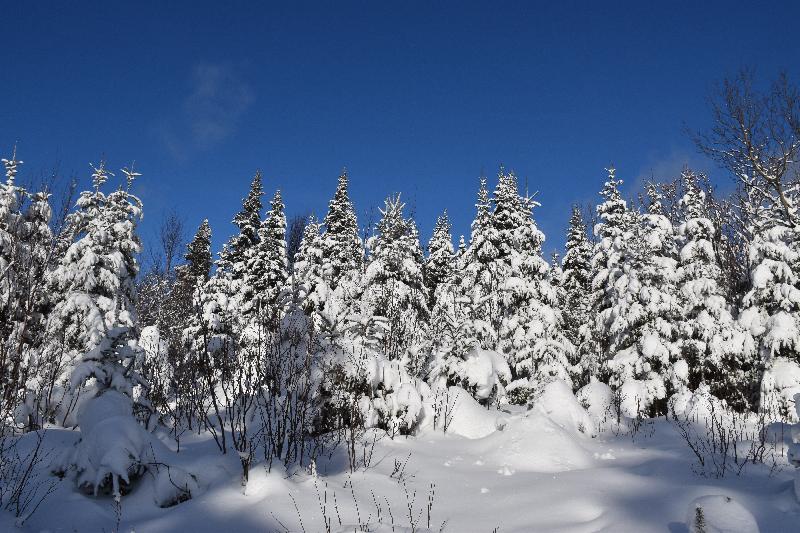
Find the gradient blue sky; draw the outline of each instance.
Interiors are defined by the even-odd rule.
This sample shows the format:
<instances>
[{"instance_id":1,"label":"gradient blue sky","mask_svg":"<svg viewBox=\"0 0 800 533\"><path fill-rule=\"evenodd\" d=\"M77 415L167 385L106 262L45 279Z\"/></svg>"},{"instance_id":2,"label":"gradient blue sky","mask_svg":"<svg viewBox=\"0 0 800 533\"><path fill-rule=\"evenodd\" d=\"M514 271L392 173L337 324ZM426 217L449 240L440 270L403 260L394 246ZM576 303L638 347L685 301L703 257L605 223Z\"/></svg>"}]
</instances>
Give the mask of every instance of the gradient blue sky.
<instances>
[{"instance_id":1,"label":"gradient blue sky","mask_svg":"<svg viewBox=\"0 0 800 533\"><path fill-rule=\"evenodd\" d=\"M113 169L134 161L144 174L136 188L145 203L144 239L151 239L164 211L175 207L193 231L203 217L210 218L217 246L234 230L230 223L257 167L264 171L267 192L282 188L289 213L324 213L342 165L350 170L351 190L361 222L389 193L400 191L415 211L425 242L439 211L449 209L456 234L468 234L480 170L493 178L500 162L517 172L542 203L535 216L548 237L546 252L562 244L570 203L593 201L613 160L629 194L647 177L667 178L687 163L701 168L714 168L697 154L681 129L708 125L705 99L714 82L748 64L766 79L796 66L800 51L795 30L800 3L653 2L528 2L323 2L319 3L131 2L124 7L112 2L6 2L2 7L0 109L0 149L6 155L17 141L26 174L36 176L59 164L63 173L89 176L88 164L104 155Z\"/></svg>"}]
</instances>

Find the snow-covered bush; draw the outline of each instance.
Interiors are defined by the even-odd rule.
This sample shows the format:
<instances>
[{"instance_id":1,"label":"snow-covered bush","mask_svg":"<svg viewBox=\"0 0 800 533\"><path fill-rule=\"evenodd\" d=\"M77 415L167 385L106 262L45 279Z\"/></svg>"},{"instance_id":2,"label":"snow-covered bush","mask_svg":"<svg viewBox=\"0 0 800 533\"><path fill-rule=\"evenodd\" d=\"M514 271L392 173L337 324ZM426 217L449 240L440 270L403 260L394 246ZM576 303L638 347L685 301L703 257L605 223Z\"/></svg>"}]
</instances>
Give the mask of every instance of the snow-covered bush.
<instances>
[{"instance_id":1,"label":"snow-covered bush","mask_svg":"<svg viewBox=\"0 0 800 533\"><path fill-rule=\"evenodd\" d=\"M759 412L765 413L770 419L792 422L800 422L795 407L795 396L800 394L800 365L795 361L782 357L775 357L763 373L760 388L760 397Z\"/></svg>"},{"instance_id":2,"label":"snow-covered bush","mask_svg":"<svg viewBox=\"0 0 800 533\"><path fill-rule=\"evenodd\" d=\"M154 459L150 454L151 435L140 425L132 415L133 403L129 396L115 390L109 390L86 403L76 418L81 429L81 439L73 450L69 450L56 467L58 473L73 478L78 486L87 492L96 495L100 492L112 493L116 498L128 492L131 481L144 473L147 464L153 463Z\"/></svg>"},{"instance_id":3,"label":"snow-covered bush","mask_svg":"<svg viewBox=\"0 0 800 533\"><path fill-rule=\"evenodd\" d=\"M505 385L510 381L511 373L505 358L500 353L490 350L485 350L478 347L471 347L463 358L459 357L446 357L442 359L441 365L434 370L435 374L444 376L445 382L448 386L456 385L470 392L474 398L484 405L495 399L501 400L505 395Z\"/></svg>"},{"instance_id":4,"label":"snow-covered bush","mask_svg":"<svg viewBox=\"0 0 800 533\"><path fill-rule=\"evenodd\" d=\"M557 380L547 384L533 404L533 409L545 414L554 422L566 429L582 433L593 434L595 428L593 418L572 391L571 385L563 381Z\"/></svg>"},{"instance_id":5,"label":"snow-covered bush","mask_svg":"<svg viewBox=\"0 0 800 533\"><path fill-rule=\"evenodd\" d=\"M611 416L613 400L613 390L607 385L594 378L587 384L577 391L576 396L583 409L584 407L594 419L597 424L604 421Z\"/></svg>"}]
</instances>

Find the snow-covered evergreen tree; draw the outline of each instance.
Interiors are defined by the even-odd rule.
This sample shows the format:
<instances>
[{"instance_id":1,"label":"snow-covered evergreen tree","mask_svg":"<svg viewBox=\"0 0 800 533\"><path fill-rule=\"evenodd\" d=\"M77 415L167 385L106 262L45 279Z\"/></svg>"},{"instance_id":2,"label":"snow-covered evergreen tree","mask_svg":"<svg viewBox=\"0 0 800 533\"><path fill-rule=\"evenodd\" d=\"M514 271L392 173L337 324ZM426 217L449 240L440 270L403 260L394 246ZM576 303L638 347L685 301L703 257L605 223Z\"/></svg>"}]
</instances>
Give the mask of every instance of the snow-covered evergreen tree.
<instances>
[{"instance_id":1,"label":"snow-covered evergreen tree","mask_svg":"<svg viewBox=\"0 0 800 533\"><path fill-rule=\"evenodd\" d=\"M674 326L678 306L674 290L675 253L672 226L662 212L660 198L652 187L649 192L651 199L646 215L628 208L619 195L618 183L612 168L602 194L605 201L597 208L600 219L596 232L599 238L594 260L595 277L593 281L595 313L594 342L604 360L601 370L609 376L609 383L619 396L621 408L626 415L635 416L643 413L656 414L665 412L668 393L682 385L683 367L674 364L677 356Z\"/></svg>"},{"instance_id":2,"label":"snow-covered evergreen tree","mask_svg":"<svg viewBox=\"0 0 800 533\"><path fill-rule=\"evenodd\" d=\"M428 244L428 256L425 262L424 274L425 282L430 299L429 306L433 307L437 287L451 280L454 274L455 260L452 242L451 227L446 211L438 217L434 227L433 234Z\"/></svg>"},{"instance_id":3,"label":"snow-covered evergreen tree","mask_svg":"<svg viewBox=\"0 0 800 533\"><path fill-rule=\"evenodd\" d=\"M338 179L338 184L334 195L329 204L329 209L323 223L325 229L322 240L326 279L332 290L336 288L340 280L347 272L355 270L360 271L363 266L363 248L359 233L355 210L348 194L348 176L345 169Z\"/></svg>"},{"instance_id":4,"label":"snow-covered evergreen tree","mask_svg":"<svg viewBox=\"0 0 800 533\"><path fill-rule=\"evenodd\" d=\"M538 229L530 213L536 202L519 194L516 177L501 168L493 197L490 202L485 180L481 180L477 208L470 245L460 262L461 286L470 322L469 329L481 348L500 352L506 357L514 382L509 387L513 401L524 403L551 379L563 379L570 383L567 355L572 353L573 347L560 331L561 316L558 308L557 295L548 277L549 266L542 256L543 235Z\"/></svg>"},{"instance_id":5,"label":"snow-covered evergreen tree","mask_svg":"<svg viewBox=\"0 0 800 533\"><path fill-rule=\"evenodd\" d=\"M617 341L612 327L615 316L614 309L619 302L617 282L624 274L622 267L624 261L626 244L632 237L633 224L626 202L622 199L619 189L622 181L617 179L615 170L612 166L608 171L608 177L600 194L603 200L597 207L598 222L594 229L597 240L592 259L592 281L591 314L594 319L592 326L591 341L584 356L585 366L590 377L601 377L607 358L611 357L616 350Z\"/></svg>"},{"instance_id":6,"label":"snow-covered evergreen tree","mask_svg":"<svg viewBox=\"0 0 800 533\"><path fill-rule=\"evenodd\" d=\"M213 262L211 250L211 242L212 234L210 225L207 219L204 219L192 240L187 246L187 251L184 257L186 261L186 269L188 277L195 280L200 280L201 284L209 279Z\"/></svg>"},{"instance_id":7,"label":"snow-covered evergreen tree","mask_svg":"<svg viewBox=\"0 0 800 533\"><path fill-rule=\"evenodd\" d=\"M494 196L495 207L491 219L491 229L489 237L498 253L494 263L494 269L500 281L498 296L501 321L496 325L499 336L498 350L506 356L514 380L507 389L516 401L522 402L539 393L547 383L558 378L571 385L568 357L574 353L574 347L563 335L557 292L548 275L550 268L542 256L543 234L538 228L532 216L532 210L538 204L528 197L520 196L516 178L513 173L505 174L502 169Z\"/></svg>"},{"instance_id":8,"label":"snow-covered evergreen tree","mask_svg":"<svg viewBox=\"0 0 800 533\"><path fill-rule=\"evenodd\" d=\"M498 253L488 235L491 230L491 205L486 178L481 177L476 206L476 216L471 225L471 236L469 245L460 257L459 264L459 271L461 278L461 294L466 298L471 330L482 349L496 349L497 345L496 316L499 311L495 295L499 285L498 275L493 271L492 264Z\"/></svg>"},{"instance_id":9,"label":"snow-covered evergreen tree","mask_svg":"<svg viewBox=\"0 0 800 533\"><path fill-rule=\"evenodd\" d=\"M261 224L261 217L263 190L261 171L257 171L253 179L247 197L243 199L242 210L234 217L233 222L240 232L231 237L220 252L217 266L221 276L226 276L225 290L229 290L228 297L234 298L240 302L242 315L247 315L254 311L254 288L249 285L248 266L255 254L259 240L258 230ZM218 283L218 288L223 289L222 285Z\"/></svg>"},{"instance_id":10,"label":"snow-covered evergreen tree","mask_svg":"<svg viewBox=\"0 0 800 533\"><path fill-rule=\"evenodd\" d=\"M278 297L283 289L288 277L288 265L286 253L286 219L281 194L278 189L271 201L269 210L259 229L259 241L249 262L248 269L248 285L253 288L258 307L265 317L277 317Z\"/></svg>"},{"instance_id":11,"label":"snow-covered evergreen tree","mask_svg":"<svg viewBox=\"0 0 800 533\"><path fill-rule=\"evenodd\" d=\"M387 198L382 216L376 227L376 235L368 240L370 259L364 278L363 311L367 316L380 317L384 320L371 335L378 339L381 352L390 359L407 358L406 350L419 339L421 331L420 324L428 318L427 293L423 277L422 253L413 221L402 216L404 205L398 196ZM419 361L409 361L409 370L413 376L422 370Z\"/></svg>"},{"instance_id":12,"label":"snow-covered evergreen tree","mask_svg":"<svg viewBox=\"0 0 800 533\"><path fill-rule=\"evenodd\" d=\"M29 405L20 411L21 402L26 395L25 386L30 374L36 374L31 358L38 351L43 339L42 332L46 307L45 275L52 247L52 234L49 226L51 211L47 192L32 193L16 185L16 174L22 161L16 160L16 148L10 159L2 159L6 172L6 182L0 184L0 407L5 414L16 410L18 421L27 423L32 427L31 420L22 420L32 413Z\"/></svg>"},{"instance_id":13,"label":"snow-covered evergreen tree","mask_svg":"<svg viewBox=\"0 0 800 533\"><path fill-rule=\"evenodd\" d=\"M612 388L618 392L622 411L629 416L637 416L641 414L661 414L665 412L667 397L667 380L669 376L671 357L674 352L673 316L672 311L676 308L674 294L667 282L666 273L657 262L650 238L652 229L644 220L644 216L632 210L630 214L635 223L621 257L620 274L615 284L616 303L611 309L611 321L610 330L613 336L612 351L607 363ZM669 274L675 271L673 265Z\"/></svg>"},{"instance_id":14,"label":"snow-covered evergreen tree","mask_svg":"<svg viewBox=\"0 0 800 533\"><path fill-rule=\"evenodd\" d=\"M748 251L751 268L751 288L743 297L739 321L757 341L758 353L751 378L756 381L761 380L759 408L763 411L775 416L793 413L791 399L781 395L775 382L776 363L800 365L800 271L800 236L796 227L785 225L785 209L779 205L769 205L753 220L752 237ZM745 383L750 388L759 383ZM765 369L764 378L759 379Z\"/></svg>"},{"instance_id":15,"label":"snow-covered evergreen tree","mask_svg":"<svg viewBox=\"0 0 800 533\"><path fill-rule=\"evenodd\" d=\"M323 271L323 249L321 231L321 225L314 216L310 216L304 230L302 240L294 261L292 272L293 283L299 286L302 296L302 306L305 313L310 316L314 316L315 311L320 310L324 305L327 286Z\"/></svg>"},{"instance_id":16,"label":"snow-covered evergreen tree","mask_svg":"<svg viewBox=\"0 0 800 533\"><path fill-rule=\"evenodd\" d=\"M19 275L23 275L19 262L20 232L22 225L22 215L20 205L24 191L14 184L18 168L22 162L16 159L16 147L10 159L1 159L6 171L6 181L0 184L0 339L0 400L5 408L17 393L21 359L20 347L17 338L18 320L17 311L20 289Z\"/></svg>"},{"instance_id":17,"label":"snow-covered evergreen tree","mask_svg":"<svg viewBox=\"0 0 800 533\"><path fill-rule=\"evenodd\" d=\"M13 335L16 311L15 307L19 289L19 278L21 266L18 262L20 239L20 232L22 228L22 214L20 210L24 190L16 185L15 181L18 167L23 162L16 159L16 147L10 159L2 159L6 172L6 181L0 184L0 312L0 335L5 340L11 339ZM0 348L0 359L3 363L0 367L0 387L6 380L6 354L13 349L5 342Z\"/></svg>"},{"instance_id":18,"label":"snow-covered evergreen tree","mask_svg":"<svg viewBox=\"0 0 800 533\"><path fill-rule=\"evenodd\" d=\"M664 212L662 204L662 196L655 184L648 184L647 193L649 199L648 210L642 217L643 241L646 245L648 260L643 264L640 276L644 287L639 297L645 310L645 324L642 329L643 348L647 348L643 353L654 371L660 375L665 384L668 396L685 385L686 365L676 344L677 333L675 325L679 318L680 308L676 284L676 275L678 260L674 227ZM657 408L663 411L663 405Z\"/></svg>"},{"instance_id":19,"label":"snow-covered evergreen tree","mask_svg":"<svg viewBox=\"0 0 800 533\"><path fill-rule=\"evenodd\" d=\"M177 339L188 324L188 318L193 313L192 302L197 288L207 282L210 276L212 263L211 242L211 229L207 219L200 224L193 238L188 244L184 255L185 263L177 266L175 270L175 279L167 301L164 306L166 314L171 317L169 322L175 325L174 337Z\"/></svg>"},{"instance_id":20,"label":"snow-covered evergreen tree","mask_svg":"<svg viewBox=\"0 0 800 533\"><path fill-rule=\"evenodd\" d=\"M568 229L565 254L562 263L562 285L564 293L563 320L564 334L576 348L572 366L574 384L579 387L588 383L591 368L582 358L588 354L590 329L588 325L590 318L591 274L592 246L588 239L586 226L580 210L577 206L573 206Z\"/></svg>"},{"instance_id":21,"label":"snow-covered evergreen tree","mask_svg":"<svg viewBox=\"0 0 800 533\"><path fill-rule=\"evenodd\" d=\"M11 381L22 385L38 370L31 366L46 341L45 334L46 320L49 304L49 297L46 284L49 264L51 259L53 241L50 223L52 215L48 192L38 192L29 196L19 236L19 250L18 262L22 267L23 275L19 278L16 308L16 325L12 336L8 337L7 347L12 348L12 365Z\"/></svg>"},{"instance_id":22,"label":"snow-covered evergreen tree","mask_svg":"<svg viewBox=\"0 0 800 533\"><path fill-rule=\"evenodd\" d=\"M753 351L752 340L734 321L729 305L719 284L720 268L716 260L713 243L716 230L708 217L705 193L697 184L698 177L688 169L682 173L686 191L682 201L685 218L679 229L682 246L680 253L680 263L677 273L677 285L682 304L682 310L678 327L678 338L681 351L688 365L688 383L692 390L703 384L708 385L712 394L726 401L735 408L743 409L753 404L752 392L745 385L752 381L753 363Z\"/></svg>"},{"instance_id":23,"label":"snow-covered evergreen tree","mask_svg":"<svg viewBox=\"0 0 800 533\"><path fill-rule=\"evenodd\" d=\"M113 279L99 281L96 306L104 311L103 322L95 324L100 330L102 348L94 345L95 355L84 355L82 367L75 370L70 378L74 387L77 382L93 377L100 390L110 388L131 395L132 381L126 378L126 373L130 371L129 359L134 356L130 344L137 338L135 308L135 278L139 269L136 257L142 247L136 231L137 224L141 217L142 202L130 193L131 184L140 174L128 169L123 169L128 185L109 194L101 212L101 220L90 220L85 237L91 237L95 248L91 251L99 251L103 266L115 275ZM93 273L77 271L75 277L79 279L83 276L90 278ZM79 259L78 269L84 266ZM98 278L104 277L101 269ZM119 349L120 353L116 354L113 349ZM101 329L107 332L104 336ZM112 301L104 301L107 297Z\"/></svg>"},{"instance_id":24,"label":"snow-covered evergreen tree","mask_svg":"<svg viewBox=\"0 0 800 533\"><path fill-rule=\"evenodd\" d=\"M48 375L42 377L46 384L56 388L55 395L47 394L58 403L62 398L58 392L77 392L76 387L82 384L82 379L70 379L73 370L88 353L104 358L109 349L114 350L129 337L135 338L134 281L138 268L135 258L140 246L135 230L137 221L141 214L141 202L126 189L121 189L107 196L100 190L110 175L102 161L92 174L94 190L82 193L78 200L77 241L71 245L57 267L50 273L48 286L55 302L48 321L47 330L48 343L44 357L49 365ZM57 408L64 416L71 412L77 397L73 394L64 398L65 404L49 406L51 417ZM88 366L104 373L102 366ZM135 177L137 173L130 173L129 182ZM102 345L101 352L96 351Z\"/></svg>"},{"instance_id":25,"label":"snow-covered evergreen tree","mask_svg":"<svg viewBox=\"0 0 800 533\"><path fill-rule=\"evenodd\" d=\"M137 344L134 283L138 268L136 257L141 248L135 225L141 217L141 202L130 193L130 186L139 173L123 168L128 185L106 196L99 190L109 175L102 162L93 173L94 191L83 193L78 203L82 213L82 237L70 247L67 254L53 274L53 282L67 298L54 309L51 328L64 328L70 362L70 391L78 391L91 382L91 396L80 410L77 419L82 436L75 449L63 458L59 470L74 476L79 487L111 491L118 500L125 486L142 467L142 455L147 453L146 433L133 416L134 400L134 386L144 383L132 369L141 352Z\"/></svg>"}]
</instances>

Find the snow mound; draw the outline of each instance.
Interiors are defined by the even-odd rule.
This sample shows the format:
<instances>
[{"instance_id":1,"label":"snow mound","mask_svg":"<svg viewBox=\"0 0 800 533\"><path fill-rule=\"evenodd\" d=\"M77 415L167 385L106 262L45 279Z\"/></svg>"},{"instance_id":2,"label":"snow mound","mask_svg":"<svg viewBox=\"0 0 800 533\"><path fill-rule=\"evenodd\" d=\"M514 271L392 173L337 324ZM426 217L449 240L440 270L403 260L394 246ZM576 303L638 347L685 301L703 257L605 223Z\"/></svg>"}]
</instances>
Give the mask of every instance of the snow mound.
<instances>
[{"instance_id":1,"label":"snow mound","mask_svg":"<svg viewBox=\"0 0 800 533\"><path fill-rule=\"evenodd\" d=\"M533 409L526 416L509 418L503 430L495 432L480 441L481 446L477 448L478 454L488 463L494 463L499 468L505 467L518 472L533 472L552 473L589 468L593 463L591 454L581 446L574 431L566 429L541 412Z\"/></svg>"},{"instance_id":2,"label":"snow mound","mask_svg":"<svg viewBox=\"0 0 800 533\"><path fill-rule=\"evenodd\" d=\"M160 468L155 478L154 495L155 503L160 507L170 507L192 498L199 492L199 488L196 477L180 467L165 467Z\"/></svg>"},{"instance_id":3,"label":"snow mound","mask_svg":"<svg viewBox=\"0 0 800 533\"><path fill-rule=\"evenodd\" d=\"M592 431L594 427L594 422L591 416L574 395L570 386L562 380L556 380L546 385L542 393L534 403L533 409L545 415L563 428L583 433Z\"/></svg>"},{"instance_id":4,"label":"snow mound","mask_svg":"<svg viewBox=\"0 0 800 533\"><path fill-rule=\"evenodd\" d=\"M447 432L470 439L480 439L495 432L498 427L498 413L480 405L466 390L455 386L447 388L447 394L440 398L440 402L448 402L453 415L448 420Z\"/></svg>"},{"instance_id":5,"label":"snow mound","mask_svg":"<svg viewBox=\"0 0 800 533\"><path fill-rule=\"evenodd\" d=\"M729 497L721 495L710 495L695 499L690 505L687 513L686 524L690 533L759 533L759 529L753 515L740 504Z\"/></svg>"}]
</instances>

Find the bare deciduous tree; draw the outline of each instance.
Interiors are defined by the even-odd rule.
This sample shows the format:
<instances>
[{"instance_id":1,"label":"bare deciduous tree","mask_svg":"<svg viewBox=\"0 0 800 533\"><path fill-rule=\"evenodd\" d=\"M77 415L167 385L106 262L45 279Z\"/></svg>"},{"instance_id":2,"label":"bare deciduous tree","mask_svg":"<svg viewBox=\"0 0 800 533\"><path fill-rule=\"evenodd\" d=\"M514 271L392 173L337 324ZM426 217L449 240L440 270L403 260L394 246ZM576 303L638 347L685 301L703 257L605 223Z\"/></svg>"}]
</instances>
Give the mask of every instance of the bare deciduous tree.
<instances>
[{"instance_id":1,"label":"bare deciduous tree","mask_svg":"<svg viewBox=\"0 0 800 533\"><path fill-rule=\"evenodd\" d=\"M699 149L733 174L750 193L780 205L787 222L794 223L794 208L789 191L796 186L797 174L797 159L800 152L800 95L785 73L779 75L768 91L760 92L755 85L754 71L745 69L735 77L724 80L712 95L709 101L713 123L710 129L693 135L694 140Z\"/></svg>"},{"instance_id":2,"label":"bare deciduous tree","mask_svg":"<svg viewBox=\"0 0 800 533\"><path fill-rule=\"evenodd\" d=\"M164 260L164 270L167 274L173 272L175 266L175 262L180 255L186 243L186 234L185 225L182 218L175 212L173 211L164 216L159 232L160 242Z\"/></svg>"}]
</instances>

